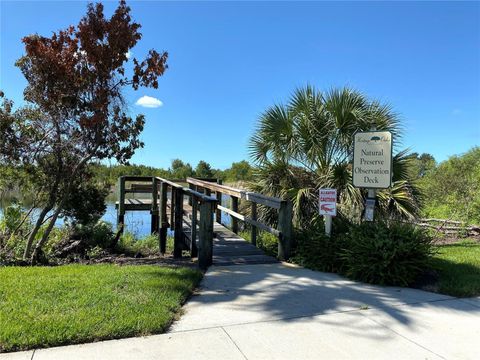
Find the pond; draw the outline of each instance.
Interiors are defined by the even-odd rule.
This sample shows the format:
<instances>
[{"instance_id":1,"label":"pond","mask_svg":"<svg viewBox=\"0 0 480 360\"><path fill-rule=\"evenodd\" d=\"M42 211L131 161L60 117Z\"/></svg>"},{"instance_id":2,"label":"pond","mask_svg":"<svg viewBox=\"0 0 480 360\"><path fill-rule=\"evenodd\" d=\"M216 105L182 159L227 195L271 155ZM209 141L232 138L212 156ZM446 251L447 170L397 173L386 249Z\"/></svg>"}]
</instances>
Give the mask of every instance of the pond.
<instances>
[{"instance_id":1,"label":"pond","mask_svg":"<svg viewBox=\"0 0 480 360\"><path fill-rule=\"evenodd\" d=\"M150 234L151 216L149 211L127 211L125 214L125 230L133 234L138 238L140 238ZM101 219L112 224L115 228L117 225L117 211L115 205L115 195L111 195L107 198L106 205L106 211ZM3 209L10 204L12 200L9 198L2 198L0 202L0 219L3 215ZM222 222L225 226L230 224L230 216L227 214L222 212ZM228 196L222 196L222 203L225 207L228 201ZM59 218L56 223L57 226L62 226L64 222L63 218ZM34 218L39 213L39 209L36 209L32 212ZM169 230L170 235L174 233Z\"/></svg>"}]
</instances>

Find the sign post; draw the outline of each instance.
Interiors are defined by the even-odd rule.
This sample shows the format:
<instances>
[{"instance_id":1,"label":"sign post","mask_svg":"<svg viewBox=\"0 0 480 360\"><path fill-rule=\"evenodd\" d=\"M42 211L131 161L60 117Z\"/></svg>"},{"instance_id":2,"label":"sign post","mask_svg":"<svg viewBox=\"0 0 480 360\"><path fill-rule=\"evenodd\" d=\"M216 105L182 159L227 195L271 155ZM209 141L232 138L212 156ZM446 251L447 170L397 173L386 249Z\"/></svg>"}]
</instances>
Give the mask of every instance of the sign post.
<instances>
[{"instance_id":1,"label":"sign post","mask_svg":"<svg viewBox=\"0 0 480 360\"><path fill-rule=\"evenodd\" d=\"M368 189L368 193L365 205L364 219L367 221L373 221L376 195L376 189L390 188L392 180L392 134L388 131L370 131L368 132L357 132L354 136L353 175L353 185L358 188L364 188Z\"/></svg>"},{"instance_id":2,"label":"sign post","mask_svg":"<svg viewBox=\"0 0 480 360\"><path fill-rule=\"evenodd\" d=\"M324 216L325 226L325 232L327 236L331 236L332 221L332 217L336 215L336 211L337 193L336 189L325 188L319 190L319 213Z\"/></svg>"}]
</instances>

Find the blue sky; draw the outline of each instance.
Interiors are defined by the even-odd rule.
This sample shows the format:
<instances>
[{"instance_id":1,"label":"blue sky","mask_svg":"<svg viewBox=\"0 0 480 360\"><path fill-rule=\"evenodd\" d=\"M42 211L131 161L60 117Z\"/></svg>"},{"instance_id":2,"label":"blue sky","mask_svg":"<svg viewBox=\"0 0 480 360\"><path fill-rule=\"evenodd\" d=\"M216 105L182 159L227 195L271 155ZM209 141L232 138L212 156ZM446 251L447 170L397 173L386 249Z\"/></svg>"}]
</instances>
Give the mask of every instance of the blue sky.
<instances>
[{"instance_id":1,"label":"blue sky","mask_svg":"<svg viewBox=\"0 0 480 360\"><path fill-rule=\"evenodd\" d=\"M438 161L463 152L480 143L480 2L170 2L136 1L131 3L133 19L142 24L143 38L133 50L133 56L141 58L152 48L169 51L169 69L160 80L159 89L143 89L126 92L132 114L145 113L147 121L143 137L145 147L136 153L132 162L167 168L173 158L180 158L194 165L202 159L221 169L227 167L233 162L248 158L248 140L262 111L274 103L286 101L295 88L308 84L327 90L333 87L349 86L366 93L369 97L390 103L402 118L405 130L403 145L417 152L430 152ZM13 62L24 53L20 38L34 32L44 35L78 22L86 8L86 1L29 2L1 0L0 43L0 88L20 105L25 81ZM144 108L134 104L141 96L152 96L162 101L163 106L156 108ZM118 3L106 1L106 11L109 16ZM181 132L181 143L173 135Z\"/></svg>"}]
</instances>

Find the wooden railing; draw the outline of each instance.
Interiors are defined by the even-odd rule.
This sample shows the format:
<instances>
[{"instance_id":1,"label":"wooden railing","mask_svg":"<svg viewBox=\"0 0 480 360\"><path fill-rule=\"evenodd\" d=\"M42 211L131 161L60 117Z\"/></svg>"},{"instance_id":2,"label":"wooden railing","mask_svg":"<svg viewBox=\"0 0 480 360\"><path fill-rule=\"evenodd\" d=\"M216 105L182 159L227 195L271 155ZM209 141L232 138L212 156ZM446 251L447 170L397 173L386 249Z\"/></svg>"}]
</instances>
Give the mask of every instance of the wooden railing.
<instances>
[{"instance_id":1,"label":"wooden railing","mask_svg":"<svg viewBox=\"0 0 480 360\"><path fill-rule=\"evenodd\" d=\"M170 227L174 232L174 257L181 257L183 248L186 239L183 231L184 201L184 196L188 196L190 205L192 203L192 212L191 235L189 243L189 248L191 257L198 257L199 267L205 269L212 264L213 254L213 214L216 204L216 199L188 188L182 186L174 182L160 178L155 178L154 181L158 182L160 189L160 204L159 208L160 220L160 246L163 254L165 251L168 223L167 213L168 193L171 193L170 200ZM198 250L196 245L197 231L197 222L199 227L198 232ZM197 212L201 214L197 221Z\"/></svg>"},{"instance_id":2,"label":"wooden railing","mask_svg":"<svg viewBox=\"0 0 480 360\"><path fill-rule=\"evenodd\" d=\"M207 195L185 187L173 181L157 177L124 176L119 178L118 191L118 224L123 228L125 211L130 209L137 210L150 210L152 218L152 233L158 232L160 252L165 255L168 229L174 230L174 258L182 257L182 250L189 250L192 257L198 257L199 268L205 269L212 264L213 256L213 216L217 200ZM185 213L184 208L184 196L189 196L189 201L192 205L191 241L187 241L184 231L183 217ZM139 204L125 204L125 197L126 193L151 193L151 203L145 202ZM196 243L197 233L197 223L198 225L198 249ZM133 182L127 189L126 182ZM140 182L148 185L136 184ZM198 219L197 212L201 213ZM170 216L167 215L170 209Z\"/></svg>"},{"instance_id":3,"label":"wooden railing","mask_svg":"<svg viewBox=\"0 0 480 360\"><path fill-rule=\"evenodd\" d=\"M191 257L198 257L199 267L205 270L213 261L214 215L217 222L221 223L222 210L231 217L231 228L233 232L238 233L238 220L251 225L251 242L256 245L257 233L258 229L268 232L278 237L278 259L283 260L289 259L292 239L292 205L290 201L284 200L226 186L213 179L205 179L187 178L188 188L181 185L174 181L157 177L123 176L118 179L118 222L121 232L123 228L125 211L134 210L149 210L151 215L151 233L158 233L160 253L165 254L166 250L167 236L169 228L174 231L174 247L173 256L177 258L182 256L182 250L189 250ZM275 228L261 222L257 217L257 205L269 207L278 210L278 226ZM244 215L239 212L239 201L248 201L250 206L250 216ZM137 194L152 194L148 199L126 199L126 194ZM230 196L231 207L221 205L222 195ZM192 220L187 233L184 219L185 214ZM185 201L188 200L189 207L187 210Z\"/></svg>"},{"instance_id":4,"label":"wooden railing","mask_svg":"<svg viewBox=\"0 0 480 360\"><path fill-rule=\"evenodd\" d=\"M252 192L233 188L228 186L212 182L188 177L187 182L191 190L196 191L203 192L208 195L215 193L217 201L216 212L216 221L221 223L221 211L230 215L231 221L231 228L233 232L238 233L238 220L251 225L251 241L256 246L257 230L260 229L270 233L278 237L278 256L280 260L287 260L290 255L292 236L292 203L289 201ZM274 228L259 221L257 217L257 205L261 205L278 210L278 228ZM245 200L249 202L251 207L250 213L250 217L240 214L238 209L240 200ZM223 194L230 196L231 208L222 206L221 200Z\"/></svg>"}]
</instances>

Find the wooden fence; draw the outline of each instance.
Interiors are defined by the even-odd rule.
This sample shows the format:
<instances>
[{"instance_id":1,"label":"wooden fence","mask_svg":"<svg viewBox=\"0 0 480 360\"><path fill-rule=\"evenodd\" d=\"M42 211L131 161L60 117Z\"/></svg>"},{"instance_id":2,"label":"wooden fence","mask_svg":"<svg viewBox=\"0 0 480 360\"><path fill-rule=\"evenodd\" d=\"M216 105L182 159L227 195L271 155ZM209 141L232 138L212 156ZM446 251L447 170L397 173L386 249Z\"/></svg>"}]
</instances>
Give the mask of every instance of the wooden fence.
<instances>
[{"instance_id":1,"label":"wooden fence","mask_svg":"<svg viewBox=\"0 0 480 360\"><path fill-rule=\"evenodd\" d=\"M424 218L426 219L419 219L414 222L414 224L420 227L432 229L436 230L444 234L451 235L458 235L460 234L468 236L480 236L480 225L467 225L465 222L446 219Z\"/></svg>"}]
</instances>

